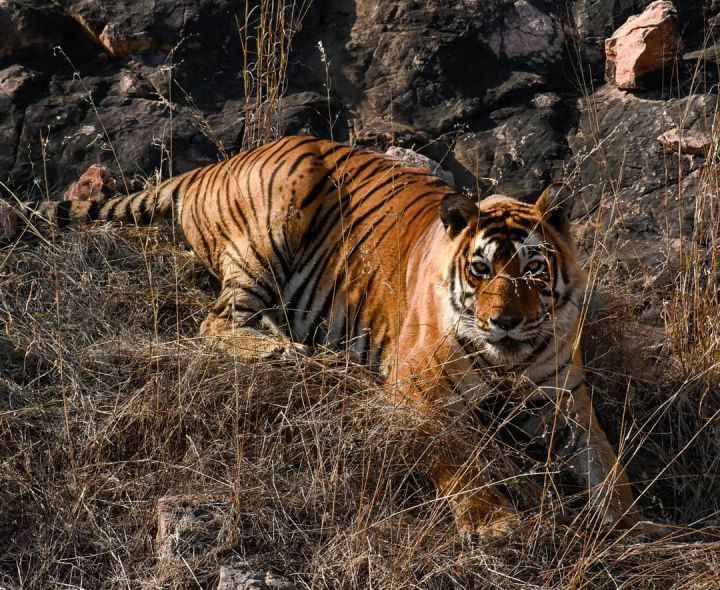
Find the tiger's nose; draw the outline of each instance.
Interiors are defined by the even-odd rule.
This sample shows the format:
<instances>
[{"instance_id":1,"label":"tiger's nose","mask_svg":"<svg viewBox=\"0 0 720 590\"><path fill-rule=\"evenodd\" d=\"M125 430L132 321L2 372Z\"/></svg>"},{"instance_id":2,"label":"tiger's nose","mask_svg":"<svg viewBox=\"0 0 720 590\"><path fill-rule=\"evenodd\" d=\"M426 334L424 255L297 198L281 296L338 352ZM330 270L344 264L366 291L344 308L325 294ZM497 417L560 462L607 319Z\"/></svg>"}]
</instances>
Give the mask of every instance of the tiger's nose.
<instances>
[{"instance_id":1,"label":"tiger's nose","mask_svg":"<svg viewBox=\"0 0 720 590\"><path fill-rule=\"evenodd\" d=\"M490 324L494 327L507 331L509 331L521 324L523 320L523 316L517 314L507 313L501 315L496 318L490 319Z\"/></svg>"}]
</instances>

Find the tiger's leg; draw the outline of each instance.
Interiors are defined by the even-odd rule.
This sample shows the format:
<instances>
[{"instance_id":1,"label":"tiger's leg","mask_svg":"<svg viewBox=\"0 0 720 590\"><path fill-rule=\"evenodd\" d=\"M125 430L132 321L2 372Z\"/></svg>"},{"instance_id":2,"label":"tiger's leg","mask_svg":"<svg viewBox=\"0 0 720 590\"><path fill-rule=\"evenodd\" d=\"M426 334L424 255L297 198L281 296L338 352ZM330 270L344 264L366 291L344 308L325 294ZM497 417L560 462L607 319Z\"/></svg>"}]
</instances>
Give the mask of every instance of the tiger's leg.
<instances>
[{"instance_id":1,"label":"tiger's leg","mask_svg":"<svg viewBox=\"0 0 720 590\"><path fill-rule=\"evenodd\" d=\"M578 391L568 398L565 414L568 425L576 431L575 451L569 450L568 464L575 478L587 487L590 494L590 503L605 523L618 524L625 527L631 526L639 521L638 512L629 479L625 470L597 421L589 394L583 385Z\"/></svg>"},{"instance_id":2,"label":"tiger's leg","mask_svg":"<svg viewBox=\"0 0 720 590\"><path fill-rule=\"evenodd\" d=\"M448 500L452 509L456 524L460 532L474 541L490 541L503 538L519 528L519 516L509 500L505 497L486 480L476 466L467 463L461 464L448 458L435 462L431 472L431 477L442 497Z\"/></svg>"},{"instance_id":3,"label":"tiger's leg","mask_svg":"<svg viewBox=\"0 0 720 590\"><path fill-rule=\"evenodd\" d=\"M550 403L531 415L520 427L529 436L548 447L552 442L552 453L564 462L576 483L587 489L591 506L604 524L617 524L623 527L631 527L639 520L630 483L626 472L596 419L591 400L583 385L573 393L565 395L555 403Z\"/></svg>"},{"instance_id":4,"label":"tiger's leg","mask_svg":"<svg viewBox=\"0 0 720 590\"><path fill-rule=\"evenodd\" d=\"M213 339L219 347L237 356L247 359L262 359L292 356L298 353L306 353L305 348L287 338L272 320L272 313L277 311L277 294L280 290L277 280L269 271L257 265L239 264L231 257L224 261L222 269L222 286L220 294L200 328L201 335Z\"/></svg>"},{"instance_id":5,"label":"tiger's leg","mask_svg":"<svg viewBox=\"0 0 720 590\"><path fill-rule=\"evenodd\" d=\"M519 517L511 502L492 485L475 461L472 449L466 447L465 442L450 434L442 425L450 417L445 414L442 401L444 397L441 369L420 371L406 365L398 371L391 371L388 381L389 394L398 407L409 408L420 417L422 425L418 426L427 442L425 456L429 458L429 474L441 496L449 502L457 527L462 534L475 542L490 541L502 538L519 529ZM435 362L431 367L442 367L443 363Z\"/></svg>"},{"instance_id":6,"label":"tiger's leg","mask_svg":"<svg viewBox=\"0 0 720 590\"><path fill-rule=\"evenodd\" d=\"M663 523L640 519L640 515L627 473L610 444L605 433L597 422L590 397L583 386L571 397L570 416L572 423L579 426L580 435L576 450L570 459L570 466L577 478L589 488L591 503L606 522L618 525L622 528L631 529L633 533L652 538L659 538L676 532L677 527L669 526Z\"/></svg>"}]
</instances>

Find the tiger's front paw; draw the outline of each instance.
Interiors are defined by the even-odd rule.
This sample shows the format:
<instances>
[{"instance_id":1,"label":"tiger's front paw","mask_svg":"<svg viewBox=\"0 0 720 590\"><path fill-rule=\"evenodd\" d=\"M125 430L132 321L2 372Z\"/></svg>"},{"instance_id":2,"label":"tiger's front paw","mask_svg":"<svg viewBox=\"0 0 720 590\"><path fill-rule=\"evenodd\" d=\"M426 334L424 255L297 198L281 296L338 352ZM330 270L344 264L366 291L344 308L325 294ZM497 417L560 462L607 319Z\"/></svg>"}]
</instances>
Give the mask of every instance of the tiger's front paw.
<instances>
[{"instance_id":1,"label":"tiger's front paw","mask_svg":"<svg viewBox=\"0 0 720 590\"><path fill-rule=\"evenodd\" d=\"M720 532L716 531L714 536L709 530L697 529L681 525L676 525L648 520L643 520L637 522L627 529L628 535L640 538L647 541L668 540L678 541L680 540L701 539L708 538L715 540L720 536Z\"/></svg>"},{"instance_id":2,"label":"tiger's front paw","mask_svg":"<svg viewBox=\"0 0 720 590\"><path fill-rule=\"evenodd\" d=\"M480 547L508 542L519 534L523 528L519 514L513 508L501 506L488 513L471 510L456 518L457 525L462 537L473 546Z\"/></svg>"},{"instance_id":3,"label":"tiger's front paw","mask_svg":"<svg viewBox=\"0 0 720 590\"><path fill-rule=\"evenodd\" d=\"M303 345L295 343L289 340L277 338L271 335L259 334L244 334L240 335L224 335L215 339L215 345L222 350L244 361L296 360L308 356L308 349Z\"/></svg>"},{"instance_id":4,"label":"tiger's front paw","mask_svg":"<svg viewBox=\"0 0 720 590\"><path fill-rule=\"evenodd\" d=\"M220 317L211 313L202 323L200 329L200 334L209 340L212 346L245 361L258 360L266 361L284 359L297 359L308 355L308 348L287 338L245 326L237 326L232 320Z\"/></svg>"}]
</instances>

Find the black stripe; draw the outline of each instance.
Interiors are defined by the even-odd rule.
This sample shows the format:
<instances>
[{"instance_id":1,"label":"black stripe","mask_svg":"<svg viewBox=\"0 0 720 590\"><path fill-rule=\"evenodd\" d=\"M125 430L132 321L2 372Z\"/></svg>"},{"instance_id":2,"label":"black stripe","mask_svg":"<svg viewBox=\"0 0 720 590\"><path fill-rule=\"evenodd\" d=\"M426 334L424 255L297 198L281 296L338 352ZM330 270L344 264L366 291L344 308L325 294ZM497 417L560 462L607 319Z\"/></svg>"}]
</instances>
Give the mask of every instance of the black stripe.
<instances>
[{"instance_id":1,"label":"black stripe","mask_svg":"<svg viewBox=\"0 0 720 590\"><path fill-rule=\"evenodd\" d=\"M360 197L354 205L355 209L389 184L398 183L398 186L394 186L385 196L388 198L398 193L396 191L405 190L410 182L399 184L401 179L406 176L416 177L417 175L411 172L397 172L393 170L391 175L385 180L379 184L373 186L371 190ZM429 191L416 198L416 200L424 196L431 194L436 194L436 191ZM353 193L358 194L362 187L353 187ZM388 201L386 199L380 204L384 204Z\"/></svg>"},{"instance_id":2,"label":"black stripe","mask_svg":"<svg viewBox=\"0 0 720 590\"><path fill-rule=\"evenodd\" d=\"M323 192L323 190L328 182L334 171L335 170L328 170L322 177L319 182L317 182L313 188L304 198L300 204L300 209L305 209L309 205L315 201Z\"/></svg>"},{"instance_id":3,"label":"black stripe","mask_svg":"<svg viewBox=\"0 0 720 590\"><path fill-rule=\"evenodd\" d=\"M72 207L74 201L66 200L57 203L56 210L56 223L58 227L63 227L67 226L70 222L70 214Z\"/></svg>"},{"instance_id":4,"label":"black stripe","mask_svg":"<svg viewBox=\"0 0 720 590\"><path fill-rule=\"evenodd\" d=\"M552 335L548 336L541 336L539 343L525 358L523 362L530 366L533 364L534 360L538 358L542 352L544 352L550 344L554 341L554 337Z\"/></svg>"},{"instance_id":5,"label":"black stripe","mask_svg":"<svg viewBox=\"0 0 720 590\"><path fill-rule=\"evenodd\" d=\"M184 181L181 181L173 188L171 196L171 200L173 208L172 213L173 218L176 217L179 210L180 205L181 191L181 187Z\"/></svg>"},{"instance_id":6,"label":"black stripe","mask_svg":"<svg viewBox=\"0 0 720 590\"><path fill-rule=\"evenodd\" d=\"M214 216L208 214L207 207L211 205L212 188L215 177L221 172L223 164L219 163L203 169L203 173L201 183L196 195L196 209L198 216L204 223L209 242L212 243L212 254L216 256L218 247L218 242L215 237L215 233L212 230Z\"/></svg>"},{"instance_id":7,"label":"black stripe","mask_svg":"<svg viewBox=\"0 0 720 590\"><path fill-rule=\"evenodd\" d=\"M325 152L320 152L319 157L320 159L324 159L329 156L334 155L339 151L345 149L352 151L351 147L344 144L336 143L331 141L331 147L324 151Z\"/></svg>"},{"instance_id":8,"label":"black stripe","mask_svg":"<svg viewBox=\"0 0 720 590\"><path fill-rule=\"evenodd\" d=\"M288 303L293 319L293 324L297 319L297 315L302 315L303 322L315 309L311 304L311 298L317 295L318 287L319 283L323 280L328 260L333 254L333 248L329 248L317 259L308 275L312 282L300 284L298 290L288 296ZM318 321L322 321L322 314L319 314L311 325L318 325ZM307 294L309 299L305 304L303 309L299 306Z\"/></svg>"},{"instance_id":9,"label":"black stripe","mask_svg":"<svg viewBox=\"0 0 720 590\"><path fill-rule=\"evenodd\" d=\"M422 215L427 213L432 208L436 208L438 203L430 203L418 211L409 219L403 222L406 227L411 227L415 220ZM353 246L346 256L348 260L373 233L373 227L371 227ZM376 243L380 244L391 230L398 227L399 222L389 224L388 228L384 231Z\"/></svg>"},{"instance_id":10,"label":"black stripe","mask_svg":"<svg viewBox=\"0 0 720 590\"><path fill-rule=\"evenodd\" d=\"M373 232L369 231L363 235L361 239L346 256L347 264L342 267L336 277L335 284L340 286L344 279L345 271L345 267L350 264L352 255L355 251ZM322 318L327 318L336 289L331 289L327 296L324 298L317 317ZM427 212L431 207L436 207L437 203L432 203L428 206L426 206L414 214L412 218L406 223L407 227L411 225L412 221L422 214ZM393 223L383 234L378 241L379 244L393 227L397 227L398 223ZM331 248L330 253L333 252Z\"/></svg>"},{"instance_id":11,"label":"black stripe","mask_svg":"<svg viewBox=\"0 0 720 590\"><path fill-rule=\"evenodd\" d=\"M255 314L259 313L262 311L254 308L241 305L237 303L232 303L232 312L242 312L246 313Z\"/></svg>"},{"instance_id":12,"label":"black stripe","mask_svg":"<svg viewBox=\"0 0 720 590\"><path fill-rule=\"evenodd\" d=\"M247 172L241 172L241 179L243 173L245 177L246 193L247 201L251 211L252 216L257 222L259 220L255 204L250 185L252 176L252 167L264 157L270 160L285 147L286 141L280 140L275 143L268 144L269 149L267 155L265 149L261 148L257 148L259 155L253 158L252 153L248 154L248 160L246 164L243 168L248 168ZM261 190L264 190L264 188L261 181Z\"/></svg>"},{"instance_id":13,"label":"black stripe","mask_svg":"<svg viewBox=\"0 0 720 590\"><path fill-rule=\"evenodd\" d=\"M297 158L295 160L291 166L288 171L288 177L292 176L297 170L301 163L307 159L312 158L316 156L316 154L312 152L306 152Z\"/></svg>"},{"instance_id":14,"label":"black stripe","mask_svg":"<svg viewBox=\"0 0 720 590\"><path fill-rule=\"evenodd\" d=\"M190 209L190 217L196 229L202 243L204 249L207 254L208 260L212 255L210 245L206 238L206 233L200 225L197 213L197 204L193 202L193 206Z\"/></svg>"},{"instance_id":15,"label":"black stripe","mask_svg":"<svg viewBox=\"0 0 720 590\"><path fill-rule=\"evenodd\" d=\"M154 211L148 206L155 201L155 194L148 192L140 199L138 206L138 210L135 215L135 221L136 225L147 225L151 223ZM160 190L156 188L155 190Z\"/></svg>"},{"instance_id":16,"label":"black stripe","mask_svg":"<svg viewBox=\"0 0 720 590\"><path fill-rule=\"evenodd\" d=\"M456 263L452 265L450 273L449 281L450 289L450 303L454 310L459 313L463 313L464 309L457 300L457 296L455 292L454 288L458 274L458 265L456 260Z\"/></svg>"},{"instance_id":17,"label":"black stripe","mask_svg":"<svg viewBox=\"0 0 720 590\"><path fill-rule=\"evenodd\" d=\"M522 241L527 238L528 233L524 230L510 229L506 227L489 231L482 228L478 227L477 233L490 240L507 241Z\"/></svg>"},{"instance_id":18,"label":"black stripe","mask_svg":"<svg viewBox=\"0 0 720 590\"><path fill-rule=\"evenodd\" d=\"M101 209L101 205L96 201L92 201L88 210L87 214L88 220L94 221L98 219Z\"/></svg>"},{"instance_id":19,"label":"black stripe","mask_svg":"<svg viewBox=\"0 0 720 590\"><path fill-rule=\"evenodd\" d=\"M369 157L368 160L354 169L351 174L352 174L351 179L353 183L357 183L363 181L359 177L364 171L374 164L382 163L382 160L376 157ZM377 171L373 169L370 173L367 178L373 175Z\"/></svg>"}]
</instances>

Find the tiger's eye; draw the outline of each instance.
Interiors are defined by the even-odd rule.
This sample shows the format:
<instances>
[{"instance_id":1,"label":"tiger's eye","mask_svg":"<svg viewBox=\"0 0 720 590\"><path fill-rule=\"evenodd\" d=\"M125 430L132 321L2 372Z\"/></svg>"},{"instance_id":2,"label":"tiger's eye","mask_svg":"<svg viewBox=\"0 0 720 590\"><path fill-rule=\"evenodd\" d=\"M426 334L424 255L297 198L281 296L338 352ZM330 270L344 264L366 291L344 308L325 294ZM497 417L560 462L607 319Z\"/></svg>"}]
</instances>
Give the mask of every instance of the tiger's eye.
<instances>
[{"instance_id":1,"label":"tiger's eye","mask_svg":"<svg viewBox=\"0 0 720 590\"><path fill-rule=\"evenodd\" d=\"M477 278L485 278L489 277L490 273L490 269L488 265L480 261L474 261L470 264L469 271L470 269L470 274Z\"/></svg>"},{"instance_id":2,"label":"tiger's eye","mask_svg":"<svg viewBox=\"0 0 720 590\"><path fill-rule=\"evenodd\" d=\"M529 272L532 274L539 274L545 271L546 267L545 263L539 260L532 260L525 266L525 272Z\"/></svg>"}]
</instances>

